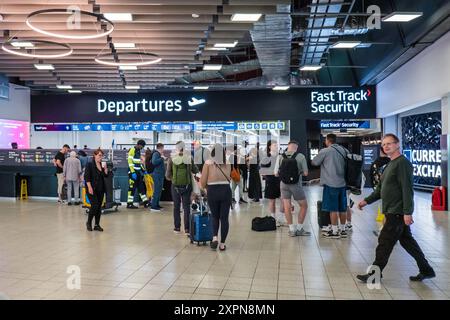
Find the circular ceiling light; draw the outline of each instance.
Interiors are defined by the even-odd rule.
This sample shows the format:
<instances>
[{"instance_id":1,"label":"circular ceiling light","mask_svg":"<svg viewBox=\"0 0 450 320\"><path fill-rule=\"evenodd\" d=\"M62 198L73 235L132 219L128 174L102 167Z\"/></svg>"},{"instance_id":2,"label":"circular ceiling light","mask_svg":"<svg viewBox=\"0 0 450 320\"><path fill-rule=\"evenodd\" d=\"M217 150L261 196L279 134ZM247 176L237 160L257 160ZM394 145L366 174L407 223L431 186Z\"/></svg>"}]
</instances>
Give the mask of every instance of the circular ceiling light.
<instances>
[{"instance_id":1,"label":"circular ceiling light","mask_svg":"<svg viewBox=\"0 0 450 320\"><path fill-rule=\"evenodd\" d=\"M12 39L7 41L2 44L2 50L8 53L29 58L48 59L62 58L68 56L72 54L73 50L68 44L49 41L28 39ZM61 47L64 52L53 54L41 54L35 52L39 50L43 50L42 46L54 46ZM13 45L16 43L25 43L32 44L32 46Z\"/></svg>"},{"instance_id":2,"label":"circular ceiling light","mask_svg":"<svg viewBox=\"0 0 450 320\"><path fill-rule=\"evenodd\" d=\"M31 13L27 16L26 23L31 29L37 32L48 36L65 39L94 39L103 37L108 35L112 33L114 29L114 23L108 19L103 16L102 14L98 14L80 10L60 9L46 9L44 10L39 10ZM52 14L54 13L76 15L82 15L94 17L98 20L96 21L106 23L110 25L110 29L102 32L90 35L74 35L58 33L48 31L40 28L32 24L31 19L37 15L48 14L48 13ZM72 21L68 19L68 25Z\"/></svg>"},{"instance_id":3,"label":"circular ceiling light","mask_svg":"<svg viewBox=\"0 0 450 320\"><path fill-rule=\"evenodd\" d=\"M119 62L116 61L114 55L111 53L97 55L97 57L95 57L95 61L100 64L117 67L124 66L143 66L155 64L163 60L158 55L150 53L134 52L116 52L118 60L123 60ZM131 60L127 57L138 57L132 62L122 62L125 60ZM143 57L144 57L150 60L144 60Z\"/></svg>"}]
</instances>

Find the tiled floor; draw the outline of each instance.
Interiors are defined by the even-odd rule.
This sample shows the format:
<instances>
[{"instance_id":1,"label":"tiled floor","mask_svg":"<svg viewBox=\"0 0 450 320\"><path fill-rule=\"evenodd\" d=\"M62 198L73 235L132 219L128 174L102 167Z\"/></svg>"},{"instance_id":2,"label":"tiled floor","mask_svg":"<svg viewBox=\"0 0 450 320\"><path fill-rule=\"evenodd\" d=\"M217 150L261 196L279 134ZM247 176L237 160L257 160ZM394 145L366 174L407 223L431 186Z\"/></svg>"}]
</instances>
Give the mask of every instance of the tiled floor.
<instances>
[{"instance_id":1,"label":"tiled floor","mask_svg":"<svg viewBox=\"0 0 450 320\"><path fill-rule=\"evenodd\" d=\"M238 206L230 215L231 226L226 252L216 252L207 247L191 245L185 235L177 235L172 232L172 213L170 204L166 204L164 213L152 213L143 210L129 211L123 208L117 213L102 216L103 233L86 231L84 210L47 201L31 200L22 202L0 199L0 298L21 299L299 299L450 299L450 245L448 213L432 213L429 207L430 194L416 193L416 211L413 232L437 274L437 278L420 283L409 283L408 276L418 273L413 259L398 245L395 249L385 273L381 288L372 290L354 280L355 275L364 272L373 259L377 240L376 205L369 206L363 213L356 211L353 218L354 232L346 239L334 240L321 238L318 234L315 202L321 195L320 187L307 187L309 204L307 228L313 231L312 237L288 237L286 227L273 232L257 233L250 230L251 219L267 211L267 202ZM81 271L81 289L70 290L66 284L71 276L67 271L68 266L78 266Z\"/></svg>"}]
</instances>

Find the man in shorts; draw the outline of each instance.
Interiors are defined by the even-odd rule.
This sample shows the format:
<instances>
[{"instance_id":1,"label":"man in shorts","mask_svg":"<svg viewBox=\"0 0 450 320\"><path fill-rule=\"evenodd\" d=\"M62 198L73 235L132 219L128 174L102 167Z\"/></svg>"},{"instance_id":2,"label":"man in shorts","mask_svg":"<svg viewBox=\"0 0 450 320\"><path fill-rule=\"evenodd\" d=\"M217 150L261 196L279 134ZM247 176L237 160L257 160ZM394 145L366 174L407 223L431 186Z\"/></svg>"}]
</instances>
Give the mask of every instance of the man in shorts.
<instances>
[{"instance_id":1,"label":"man in shorts","mask_svg":"<svg viewBox=\"0 0 450 320\"><path fill-rule=\"evenodd\" d=\"M320 166L320 183L323 187L322 210L330 212L331 228L323 229L323 236L333 239L346 238L347 234L345 226L347 215L347 210L348 206L347 201L345 174L345 162L344 158L348 151L343 147L336 143L337 138L335 134L328 134L325 142L326 148L320 150L317 156L312 160L312 164L316 166ZM339 229L339 217L341 224Z\"/></svg>"},{"instance_id":2,"label":"man in shorts","mask_svg":"<svg viewBox=\"0 0 450 320\"><path fill-rule=\"evenodd\" d=\"M302 184L302 176L308 176L308 169L306 159L304 155L298 151L298 141L291 140L288 144L287 151L279 156L275 170L281 181L280 187L285 216L289 226L288 234L293 237L298 236L308 236L312 234L304 229L304 223L306 216L308 206L304 190ZM300 208L299 210L297 224L293 224L293 217L291 209L292 205L291 198L298 202Z\"/></svg>"}]
</instances>

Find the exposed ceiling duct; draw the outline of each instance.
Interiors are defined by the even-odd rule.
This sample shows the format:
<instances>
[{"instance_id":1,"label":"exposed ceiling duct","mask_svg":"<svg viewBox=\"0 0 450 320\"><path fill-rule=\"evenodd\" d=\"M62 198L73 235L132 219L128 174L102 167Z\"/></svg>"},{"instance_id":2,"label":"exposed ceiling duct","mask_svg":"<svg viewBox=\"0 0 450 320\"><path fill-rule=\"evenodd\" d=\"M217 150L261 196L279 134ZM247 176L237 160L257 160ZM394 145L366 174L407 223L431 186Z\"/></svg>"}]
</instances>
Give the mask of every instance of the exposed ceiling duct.
<instances>
[{"instance_id":1,"label":"exposed ceiling duct","mask_svg":"<svg viewBox=\"0 0 450 320\"><path fill-rule=\"evenodd\" d=\"M292 22L290 14L291 10L291 5L278 5L277 10L278 14L274 15L269 14L265 15L265 20L255 23L253 28L250 32L263 74L262 81L268 85L283 84L289 84L289 79L291 56Z\"/></svg>"},{"instance_id":2,"label":"exposed ceiling duct","mask_svg":"<svg viewBox=\"0 0 450 320\"><path fill-rule=\"evenodd\" d=\"M328 48L329 37L333 35L332 32L334 26L336 25L337 17L335 16L320 18L314 16L315 14L334 13L340 13L342 6L342 1L336 0L340 2L332 4L337 1L323 0L312 0L311 13L308 23L308 27L305 31L305 44L301 58L301 65L320 65L323 55Z\"/></svg>"}]
</instances>

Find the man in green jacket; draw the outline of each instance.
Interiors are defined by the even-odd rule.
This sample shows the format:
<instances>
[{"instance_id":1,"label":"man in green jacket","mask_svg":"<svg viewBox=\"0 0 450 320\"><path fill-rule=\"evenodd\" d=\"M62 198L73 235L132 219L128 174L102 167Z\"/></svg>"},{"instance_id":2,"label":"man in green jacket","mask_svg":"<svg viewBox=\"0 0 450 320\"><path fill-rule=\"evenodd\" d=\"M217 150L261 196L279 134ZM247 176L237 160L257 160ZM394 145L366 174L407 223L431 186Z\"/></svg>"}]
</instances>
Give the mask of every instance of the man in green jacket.
<instances>
[{"instance_id":1,"label":"man in green jacket","mask_svg":"<svg viewBox=\"0 0 450 320\"><path fill-rule=\"evenodd\" d=\"M375 260L372 267L379 268L380 274L387 264L390 255L397 241L400 241L401 246L415 259L419 269L419 275L410 277L410 281L422 281L422 280L435 277L435 272L426 259L421 249L411 233L410 225L414 223L412 216L414 210L413 193L413 168L410 162L400 152L399 138L393 134L387 134L383 137L382 144L382 148L386 154L391 160L384 171L380 182L374 192L358 204L359 209L380 199L382 200L382 211L386 216L386 222L379 236ZM363 282L370 282L376 270L371 267L372 271L356 277Z\"/></svg>"}]
</instances>

